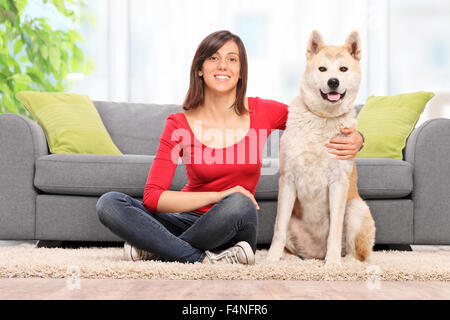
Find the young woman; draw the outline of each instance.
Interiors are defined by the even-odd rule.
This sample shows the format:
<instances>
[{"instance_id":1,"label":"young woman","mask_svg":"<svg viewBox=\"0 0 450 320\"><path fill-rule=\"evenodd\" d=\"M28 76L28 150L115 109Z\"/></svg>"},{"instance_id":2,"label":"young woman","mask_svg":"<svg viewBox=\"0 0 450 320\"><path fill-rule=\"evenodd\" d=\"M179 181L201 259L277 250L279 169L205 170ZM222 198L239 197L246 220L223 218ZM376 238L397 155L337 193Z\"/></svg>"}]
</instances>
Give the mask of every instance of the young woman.
<instances>
[{"instance_id":1,"label":"young woman","mask_svg":"<svg viewBox=\"0 0 450 320\"><path fill-rule=\"evenodd\" d=\"M124 255L127 259L138 260L147 259L153 254L166 261L214 263L219 262L253 264L256 250L259 208L254 195L261 171L264 143L273 129L284 129L288 114L287 105L275 101L246 97L247 75L247 58L245 48L240 38L228 31L219 31L211 34L202 41L196 51L190 71L190 86L183 104L183 112L169 115L160 138L160 144L146 183L142 202L122 193L116 192L105 193L97 202L97 211L100 221L114 233L125 240ZM363 142L361 135L353 128L343 130L347 137L332 139L328 146L339 159L349 159L355 157ZM170 191L169 188L180 156L186 166L188 184L180 191Z\"/></svg>"}]
</instances>

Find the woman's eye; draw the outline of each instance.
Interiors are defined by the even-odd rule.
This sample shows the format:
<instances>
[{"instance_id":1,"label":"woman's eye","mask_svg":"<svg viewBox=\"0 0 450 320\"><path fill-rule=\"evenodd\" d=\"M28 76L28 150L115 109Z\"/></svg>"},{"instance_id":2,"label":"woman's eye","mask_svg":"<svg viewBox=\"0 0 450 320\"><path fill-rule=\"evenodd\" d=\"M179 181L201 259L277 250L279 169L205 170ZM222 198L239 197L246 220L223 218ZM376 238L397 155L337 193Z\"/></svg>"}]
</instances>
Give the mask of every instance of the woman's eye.
<instances>
[{"instance_id":1,"label":"woman's eye","mask_svg":"<svg viewBox=\"0 0 450 320\"><path fill-rule=\"evenodd\" d=\"M237 58L232 57L234 58L229 58L229 61L232 62L237 62Z\"/></svg>"},{"instance_id":2,"label":"woman's eye","mask_svg":"<svg viewBox=\"0 0 450 320\"><path fill-rule=\"evenodd\" d=\"M343 66L341 67L340 68L341 73L342 72L345 72L349 69L347 67Z\"/></svg>"},{"instance_id":3,"label":"woman's eye","mask_svg":"<svg viewBox=\"0 0 450 320\"><path fill-rule=\"evenodd\" d=\"M213 56L209 58L210 60L215 61L217 60L217 57Z\"/></svg>"},{"instance_id":4,"label":"woman's eye","mask_svg":"<svg viewBox=\"0 0 450 320\"><path fill-rule=\"evenodd\" d=\"M322 66L317 69L321 72L323 72L327 71L327 68L323 67L323 66Z\"/></svg>"}]
</instances>

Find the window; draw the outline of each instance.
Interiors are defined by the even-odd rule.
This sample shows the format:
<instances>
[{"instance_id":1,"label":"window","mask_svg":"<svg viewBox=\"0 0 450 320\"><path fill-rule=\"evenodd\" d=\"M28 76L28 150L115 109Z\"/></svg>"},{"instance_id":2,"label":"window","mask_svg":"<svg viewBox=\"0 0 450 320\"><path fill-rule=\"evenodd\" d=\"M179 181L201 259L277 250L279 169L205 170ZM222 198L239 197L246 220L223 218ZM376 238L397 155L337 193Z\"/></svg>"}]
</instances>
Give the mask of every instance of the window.
<instances>
[{"instance_id":1,"label":"window","mask_svg":"<svg viewBox=\"0 0 450 320\"><path fill-rule=\"evenodd\" d=\"M201 40L211 32L226 29L239 35L246 46L249 62L248 96L256 96L288 103L297 95L301 76L304 68L306 44L312 30L317 28L321 32L327 44L343 44L347 35L356 28L360 33L362 44L362 63L363 76L361 87L356 103L364 103L368 95L385 95L420 90L449 91L450 61L450 5L449 1L403 0L325 0L309 1L285 0L281 3L267 0L128 0L88 0L89 5L97 20L96 25L82 28L81 32L86 38L85 48L88 54L95 59L97 68L92 74L79 81L71 91L87 93L93 100L102 100L181 104L188 88L190 67L194 53Z\"/></svg>"},{"instance_id":2,"label":"window","mask_svg":"<svg viewBox=\"0 0 450 320\"><path fill-rule=\"evenodd\" d=\"M86 51L97 63L96 71L79 82L71 91L82 92L90 95L92 99L121 101L181 104L188 88L190 67L196 48L203 38L214 31L226 29L239 35L246 46L249 62L249 80L247 94L289 103L298 92L301 75L304 68L306 44L312 30L316 28L322 32L325 43L342 45L347 35L354 29L359 29L365 51L366 33L366 1L350 0L337 2L332 0L310 1L284 0L282 4L266 0L226 0L198 0L194 1L182 0L89 0L92 13L97 17L96 26L85 27L81 31L86 39ZM367 95L367 81L363 80L360 96L362 103ZM366 55L361 63L366 64L368 60Z\"/></svg>"}]
</instances>

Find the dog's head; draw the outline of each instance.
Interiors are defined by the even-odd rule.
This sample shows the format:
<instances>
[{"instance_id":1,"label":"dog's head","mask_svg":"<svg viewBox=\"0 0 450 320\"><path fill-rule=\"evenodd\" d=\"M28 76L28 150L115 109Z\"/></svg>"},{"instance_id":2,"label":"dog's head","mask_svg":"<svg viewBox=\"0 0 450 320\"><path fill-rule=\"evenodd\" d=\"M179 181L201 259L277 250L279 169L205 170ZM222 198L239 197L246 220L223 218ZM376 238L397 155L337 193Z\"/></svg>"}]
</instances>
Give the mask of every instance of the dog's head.
<instances>
[{"instance_id":1,"label":"dog's head","mask_svg":"<svg viewBox=\"0 0 450 320\"><path fill-rule=\"evenodd\" d=\"M358 31L352 31L347 38L344 46L326 46L321 35L318 31L314 30L311 35L308 41L306 55L307 59L305 71L300 86L301 96L304 102L311 111L323 117L336 117L346 113L352 108L359 89L361 78L361 70L359 62L361 58L361 45Z\"/></svg>"}]
</instances>

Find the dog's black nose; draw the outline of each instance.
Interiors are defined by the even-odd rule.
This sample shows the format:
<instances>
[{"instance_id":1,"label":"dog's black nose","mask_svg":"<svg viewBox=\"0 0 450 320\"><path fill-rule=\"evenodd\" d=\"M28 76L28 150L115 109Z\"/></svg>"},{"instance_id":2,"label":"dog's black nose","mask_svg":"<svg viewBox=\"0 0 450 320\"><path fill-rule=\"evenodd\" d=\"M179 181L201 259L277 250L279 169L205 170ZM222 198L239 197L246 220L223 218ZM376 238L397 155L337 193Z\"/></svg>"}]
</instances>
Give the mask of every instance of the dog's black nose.
<instances>
[{"instance_id":1,"label":"dog's black nose","mask_svg":"<svg viewBox=\"0 0 450 320\"><path fill-rule=\"evenodd\" d=\"M337 89L339 86L339 80L336 78L330 78L327 83L330 89L333 90Z\"/></svg>"}]
</instances>

